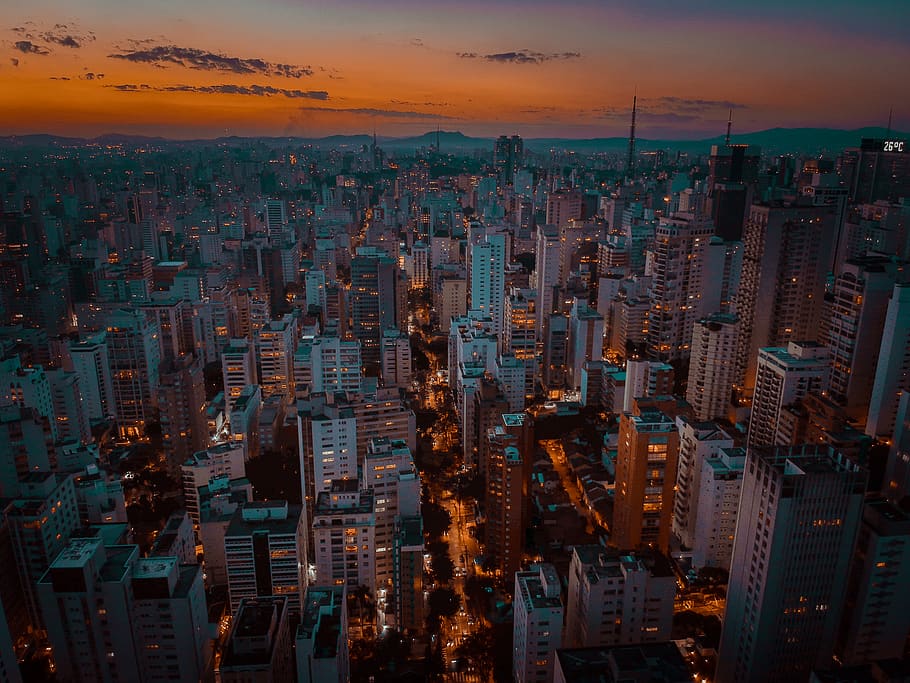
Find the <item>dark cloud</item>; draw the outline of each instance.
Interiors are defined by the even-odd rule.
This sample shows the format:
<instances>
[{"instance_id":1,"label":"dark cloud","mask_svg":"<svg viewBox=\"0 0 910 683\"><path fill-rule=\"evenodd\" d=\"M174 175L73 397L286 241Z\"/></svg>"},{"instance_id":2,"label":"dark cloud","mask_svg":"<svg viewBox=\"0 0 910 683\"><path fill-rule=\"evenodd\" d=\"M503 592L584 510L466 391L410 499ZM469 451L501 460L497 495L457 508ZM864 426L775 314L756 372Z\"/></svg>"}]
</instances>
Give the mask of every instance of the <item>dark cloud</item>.
<instances>
[{"instance_id":1,"label":"dark cloud","mask_svg":"<svg viewBox=\"0 0 910 683\"><path fill-rule=\"evenodd\" d=\"M105 77L103 73L98 73L88 72L78 77L83 80L101 80Z\"/></svg>"},{"instance_id":2,"label":"dark cloud","mask_svg":"<svg viewBox=\"0 0 910 683\"><path fill-rule=\"evenodd\" d=\"M458 57L465 59L482 59L486 61L500 63L527 64L540 64L550 61L576 59L581 58L581 53L575 52L544 53L526 49L521 50L497 53L485 54L482 55L475 52L462 52L456 53Z\"/></svg>"},{"instance_id":3,"label":"dark cloud","mask_svg":"<svg viewBox=\"0 0 910 683\"><path fill-rule=\"evenodd\" d=\"M662 106L667 108L681 110L701 112L719 109L746 109L747 105L726 100L712 100L693 98L684 98L672 96L664 96L654 100L658 107Z\"/></svg>"},{"instance_id":4,"label":"dark cloud","mask_svg":"<svg viewBox=\"0 0 910 683\"><path fill-rule=\"evenodd\" d=\"M52 28L42 30L33 22L27 22L9 29L27 40L19 42L28 42L38 40L49 45L55 45L70 48L81 48L85 43L95 41L95 35L91 32L80 31L77 26L59 23L54 24Z\"/></svg>"},{"instance_id":5,"label":"dark cloud","mask_svg":"<svg viewBox=\"0 0 910 683\"><path fill-rule=\"evenodd\" d=\"M313 74L312 67L270 62L256 58L240 58L193 48L189 48L170 45L156 45L158 46L123 51L108 55L113 58L126 60L136 63L146 63L161 67L175 65L198 70L228 72L240 74L257 74L293 78L299 78Z\"/></svg>"},{"instance_id":6,"label":"dark cloud","mask_svg":"<svg viewBox=\"0 0 910 683\"><path fill-rule=\"evenodd\" d=\"M68 77L50 77L50 80L67 81L72 80Z\"/></svg>"},{"instance_id":7,"label":"dark cloud","mask_svg":"<svg viewBox=\"0 0 910 683\"><path fill-rule=\"evenodd\" d=\"M183 84L151 87L147 85L138 86L134 84L118 84L106 86L125 92L135 92L141 90L161 92L184 92L208 94L222 94L265 97L276 96L281 96L294 99L310 99L324 101L329 100L329 95L326 91L316 90L305 90L278 88L272 86L256 85L243 85L227 84L204 86L198 86Z\"/></svg>"},{"instance_id":8,"label":"dark cloud","mask_svg":"<svg viewBox=\"0 0 910 683\"><path fill-rule=\"evenodd\" d=\"M49 50L28 40L21 41L14 42L14 48L19 51L25 54L46 55L50 54Z\"/></svg>"},{"instance_id":9,"label":"dark cloud","mask_svg":"<svg viewBox=\"0 0 910 683\"><path fill-rule=\"evenodd\" d=\"M405 106L421 106L444 107L452 106L447 102L437 102L427 101L421 102L393 99L389 102L394 105Z\"/></svg>"},{"instance_id":10,"label":"dark cloud","mask_svg":"<svg viewBox=\"0 0 910 683\"><path fill-rule=\"evenodd\" d=\"M11 58L10 61L12 65L12 66L17 67L19 66L19 59L15 58Z\"/></svg>"},{"instance_id":11,"label":"dark cloud","mask_svg":"<svg viewBox=\"0 0 910 683\"><path fill-rule=\"evenodd\" d=\"M324 112L337 113L343 113L390 118L415 119L430 119L434 120L453 119L453 117L432 113L428 113L409 110L400 110L373 108L350 108L310 107L300 107L302 111Z\"/></svg>"},{"instance_id":12,"label":"dark cloud","mask_svg":"<svg viewBox=\"0 0 910 683\"><path fill-rule=\"evenodd\" d=\"M78 48L82 46L78 39L73 36L68 34L59 36L51 34L44 34L42 37L49 42L55 43L63 47Z\"/></svg>"},{"instance_id":13,"label":"dark cloud","mask_svg":"<svg viewBox=\"0 0 910 683\"><path fill-rule=\"evenodd\" d=\"M411 45L417 47L424 47L425 45L421 38L413 38L410 42Z\"/></svg>"}]
</instances>

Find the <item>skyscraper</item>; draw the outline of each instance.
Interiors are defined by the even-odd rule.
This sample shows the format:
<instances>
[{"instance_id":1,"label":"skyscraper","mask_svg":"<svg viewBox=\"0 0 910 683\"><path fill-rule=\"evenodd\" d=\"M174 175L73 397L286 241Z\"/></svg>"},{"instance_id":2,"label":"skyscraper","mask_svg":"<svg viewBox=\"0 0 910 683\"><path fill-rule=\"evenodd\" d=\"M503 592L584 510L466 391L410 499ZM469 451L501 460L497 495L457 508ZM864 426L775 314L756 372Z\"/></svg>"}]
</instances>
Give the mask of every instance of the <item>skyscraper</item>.
<instances>
[{"instance_id":1,"label":"skyscraper","mask_svg":"<svg viewBox=\"0 0 910 683\"><path fill-rule=\"evenodd\" d=\"M248 385L257 384L256 364L254 354L254 346L246 339L236 338L230 340L221 352L221 359L226 412L230 414L233 409L234 403Z\"/></svg>"},{"instance_id":2,"label":"skyscraper","mask_svg":"<svg viewBox=\"0 0 910 683\"><path fill-rule=\"evenodd\" d=\"M659 411L648 408L640 412L624 412L621 416L616 472L614 517L611 542L621 548L633 549L651 547L665 553L669 550L670 533L679 449L679 435L672 419Z\"/></svg>"},{"instance_id":3,"label":"skyscraper","mask_svg":"<svg viewBox=\"0 0 910 683\"><path fill-rule=\"evenodd\" d=\"M702 479L709 467L709 460L719 457L722 449L732 448L734 444L732 437L714 422L696 422L681 416L676 419L680 440L672 529L683 545L691 549L701 540L697 535L698 514L700 509L700 495L702 491ZM703 566L704 562L692 563L697 567ZM731 516L735 521L735 508Z\"/></svg>"},{"instance_id":4,"label":"skyscraper","mask_svg":"<svg viewBox=\"0 0 910 683\"><path fill-rule=\"evenodd\" d=\"M317 583L328 585L345 585L351 589L365 585L370 593L374 594L376 589L375 560L375 499L372 489L360 489L357 479L334 480L329 489L317 494L314 509L313 534Z\"/></svg>"},{"instance_id":5,"label":"skyscraper","mask_svg":"<svg viewBox=\"0 0 910 683\"><path fill-rule=\"evenodd\" d=\"M866 433L871 436L887 438L894 432L898 405L901 395L910 391L910 356L906 353L910 345L910 284L896 284L892 292L886 315L866 426Z\"/></svg>"},{"instance_id":6,"label":"skyscraper","mask_svg":"<svg viewBox=\"0 0 910 683\"><path fill-rule=\"evenodd\" d=\"M686 396L687 401L692 405L695 415L700 420L711 420L724 417L732 400L733 385L736 379L736 350L739 328L739 319L733 314L715 313L697 321L694 326Z\"/></svg>"},{"instance_id":7,"label":"skyscraper","mask_svg":"<svg viewBox=\"0 0 910 683\"><path fill-rule=\"evenodd\" d=\"M406 289L403 285L397 262L381 250L360 247L351 262L351 308L353 336L361 342L361 352L364 365L372 370L373 375L378 374L380 358L380 346L382 331L389 328L399 328L404 312L403 308L406 301Z\"/></svg>"},{"instance_id":8,"label":"skyscraper","mask_svg":"<svg viewBox=\"0 0 910 683\"><path fill-rule=\"evenodd\" d=\"M505 289L505 267L508 256L506 235L502 233L486 234L484 240L471 246L470 268L471 298L470 308L492 318L495 333L500 334L503 328Z\"/></svg>"},{"instance_id":9,"label":"skyscraper","mask_svg":"<svg viewBox=\"0 0 910 683\"><path fill-rule=\"evenodd\" d=\"M658 553L641 553L595 546L575 546L571 554L569 569L564 643L566 647L587 647L625 645L665 641L670 637L676 588L676 578L669 560Z\"/></svg>"},{"instance_id":10,"label":"skyscraper","mask_svg":"<svg viewBox=\"0 0 910 683\"><path fill-rule=\"evenodd\" d=\"M208 432L204 414L205 404L205 389L202 365L198 358L186 354L164 362L161 366L158 392L161 430L163 446L169 469L174 473L179 472L181 464L194 453L205 448Z\"/></svg>"},{"instance_id":11,"label":"skyscraper","mask_svg":"<svg viewBox=\"0 0 910 683\"><path fill-rule=\"evenodd\" d=\"M248 502L235 511L224 537L224 544L231 612L236 614L242 600L268 596L282 596L287 599L289 613L300 615L302 595L306 585L306 542L300 506L290 505L285 501L274 500L266 502Z\"/></svg>"},{"instance_id":12,"label":"skyscraper","mask_svg":"<svg viewBox=\"0 0 910 683\"><path fill-rule=\"evenodd\" d=\"M832 666L835 638L842 610L853 547L861 516L867 474L830 447L808 446L750 449L747 456L716 675L718 683L805 679L813 668Z\"/></svg>"},{"instance_id":13,"label":"skyscraper","mask_svg":"<svg viewBox=\"0 0 910 683\"><path fill-rule=\"evenodd\" d=\"M651 297L648 336L649 357L666 361L689 357L694 323L705 315L716 311L717 307L708 303L707 297L719 291L717 274L712 274L708 246L715 228L709 220L696 214L676 214L673 218L661 220L656 229L655 248L653 255Z\"/></svg>"},{"instance_id":14,"label":"skyscraper","mask_svg":"<svg viewBox=\"0 0 910 683\"><path fill-rule=\"evenodd\" d=\"M813 342L790 342L786 348L763 348L759 350L754 395L747 441L748 447L780 445L792 442L781 430L785 423L781 419L781 413L784 407L791 405L811 392L820 393L827 388L829 374L828 349Z\"/></svg>"},{"instance_id":15,"label":"skyscraper","mask_svg":"<svg viewBox=\"0 0 910 683\"><path fill-rule=\"evenodd\" d=\"M833 252L837 227L835 223L838 213L834 206L797 203L753 204L744 229L744 251L739 300L737 311L741 321L740 340L737 353L738 383L747 388L754 387L759 349L763 347L783 347L790 341L805 340L816 341L820 326L825 283Z\"/></svg>"},{"instance_id":16,"label":"skyscraper","mask_svg":"<svg viewBox=\"0 0 910 683\"><path fill-rule=\"evenodd\" d=\"M880 256L866 256L848 260L836 277L832 293L826 301L825 339L820 340L830 348L831 356L830 397L846 409L847 413L861 425L865 424L870 402L889 301L898 275L899 264L891 258Z\"/></svg>"},{"instance_id":17,"label":"skyscraper","mask_svg":"<svg viewBox=\"0 0 910 683\"><path fill-rule=\"evenodd\" d=\"M293 397L293 360L297 339L297 323L294 317L289 314L278 320L272 320L262 327L256 335L255 342L259 381L264 399L275 394L287 403Z\"/></svg>"},{"instance_id":18,"label":"skyscraper","mask_svg":"<svg viewBox=\"0 0 910 683\"><path fill-rule=\"evenodd\" d=\"M910 628L910 595L902 579L910 562L910 515L892 503L882 500L869 500L864 507L848 588L845 594L845 606L837 651L840 659L847 665L902 658Z\"/></svg>"},{"instance_id":19,"label":"skyscraper","mask_svg":"<svg viewBox=\"0 0 910 683\"><path fill-rule=\"evenodd\" d=\"M529 467L532 444L533 426L529 415L521 413L502 415L502 422L487 433L486 447L488 459L486 469L487 491L485 502L487 516L486 531L486 543L504 573L509 575L520 569L527 525L528 488L530 477Z\"/></svg>"},{"instance_id":20,"label":"skyscraper","mask_svg":"<svg viewBox=\"0 0 910 683\"><path fill-rule=\"evenodd\" d=\"M110 315L107 320L107 332L106 337L113 389L114 411L117 417L118 431L122 437L134 438L142 435L157 406L157 391L161 351L157 321L150 321L143 312L123 309Z\"/></svg>"},{"instance_id":21,"label":"skyscraper","mask_svg":"<svg viewBox=\"0 0 910 683\"><path fill-rule=\"evenodd\" d=\"M541 564L528 571L515 573L513 643L513 678L516 683L533 683L552 679L556 649L561 645L562 639L563 606L561 598L561 584L556 568L550 564Z\"/></svg>"},{"instance_id":22,"label":"skyscraper","mask_svg":"<svg viewBox=\"0 0 910 683\"><path fill-rule=\"evenodd\" d=\"M523 139L517 135L508 136L502 135L494 142L493 163L501 186L512 185L515 172L520 169L523 159Z\"/></svg>"}]
</instances>

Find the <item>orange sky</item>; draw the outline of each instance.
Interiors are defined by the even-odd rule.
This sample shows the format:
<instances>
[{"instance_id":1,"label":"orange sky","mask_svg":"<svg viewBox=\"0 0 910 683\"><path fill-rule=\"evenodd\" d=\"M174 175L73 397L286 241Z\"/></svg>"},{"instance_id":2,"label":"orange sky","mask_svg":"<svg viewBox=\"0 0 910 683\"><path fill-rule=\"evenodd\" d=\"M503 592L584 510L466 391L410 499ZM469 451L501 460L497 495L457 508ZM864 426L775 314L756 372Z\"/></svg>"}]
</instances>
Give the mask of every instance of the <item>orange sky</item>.
<instances>
[{"instance_id":1,"label":"orange sky","mask_svg":"<svg viewBox=\"0 0 910 683\"><path fill-rule=\"evenodd\" d=\"M753 3L692 1L684 6L669 1L548 3L527 1L442 3L433 1L343 2L204 0L134 2L34 0L5 12L0 34L0 135L45 132L86 136L116 132L188 137L259 134L317 136L336 133L412 134L437 128L487 135L517 132L529 137L560 135L575 137L626 135L631 97L637 87L640 102L639 135L644 138L709 136L722 133L730 106L739 131L782 126L854 127L886 124L889 107L895 109L895 127L910 128L910 96L905 84L910 45L897 24L910 18L910 3L880 2L858 10L839 0L805 2L798 8L768 0L765 13L756 14Z\"/></svg>"}]
</instances>

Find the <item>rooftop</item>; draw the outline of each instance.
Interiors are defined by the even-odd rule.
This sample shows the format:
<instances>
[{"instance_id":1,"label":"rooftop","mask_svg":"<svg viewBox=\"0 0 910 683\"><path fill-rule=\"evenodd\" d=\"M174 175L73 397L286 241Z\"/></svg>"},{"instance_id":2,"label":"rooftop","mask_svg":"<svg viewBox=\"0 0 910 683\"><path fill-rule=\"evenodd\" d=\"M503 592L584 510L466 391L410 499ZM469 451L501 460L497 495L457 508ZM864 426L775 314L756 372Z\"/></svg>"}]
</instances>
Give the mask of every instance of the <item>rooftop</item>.
<instances>
[{"instance_id":1,"label":"rooftop","mask_svg":"<svg viewBox=\"0 0 910 683\"><path fill-rule=\"evenodd\" d=\"M556 650L557 665L561 670L566 680L575 683L619 683L619 681L651 681L655 683L690 683L692 678L684 659L674 643L653 643L633 646L599 647L563 649Z\"/></svg>"}]
</instances>

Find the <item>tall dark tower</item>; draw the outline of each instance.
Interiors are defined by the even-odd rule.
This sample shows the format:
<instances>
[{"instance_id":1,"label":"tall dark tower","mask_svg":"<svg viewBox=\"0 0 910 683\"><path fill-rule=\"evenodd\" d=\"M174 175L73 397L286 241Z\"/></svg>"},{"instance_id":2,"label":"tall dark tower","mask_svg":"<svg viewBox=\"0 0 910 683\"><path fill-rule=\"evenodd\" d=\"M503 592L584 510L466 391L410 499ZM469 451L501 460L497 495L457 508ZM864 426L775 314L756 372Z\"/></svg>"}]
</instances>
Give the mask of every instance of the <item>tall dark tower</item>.
<instances>
[{"instance_id":1,"label":"tall dark tower","mask_svg":"<svg viewBox=\"0 0 910 683\"><path fill-rule=\"evenodd\" d=\"M633 97L633 105L630 132L628 157L627 164L627 177L632 178L634 172L635 140L635 123L637 103L637 92Z\"/></svg>"},{"instance_id":2,"label":"tall dark tower","mask_svg":"<svg viewBox=\"0 0 910 683\"><path fill-rule=\"evenodd\" d=\"M730 145L731 130L732 124L733 109L731 108L729 111L725 140L725 144L728 148Z\"/></svg>"}]
</instances>

